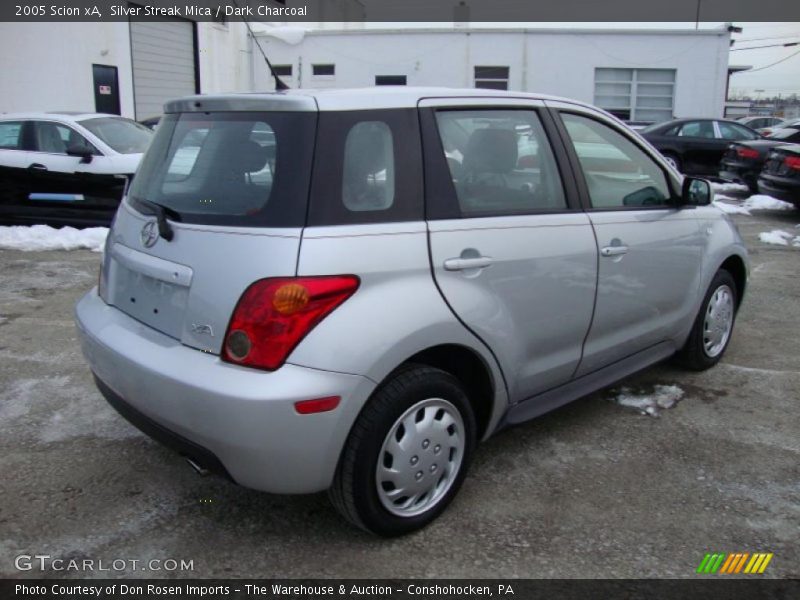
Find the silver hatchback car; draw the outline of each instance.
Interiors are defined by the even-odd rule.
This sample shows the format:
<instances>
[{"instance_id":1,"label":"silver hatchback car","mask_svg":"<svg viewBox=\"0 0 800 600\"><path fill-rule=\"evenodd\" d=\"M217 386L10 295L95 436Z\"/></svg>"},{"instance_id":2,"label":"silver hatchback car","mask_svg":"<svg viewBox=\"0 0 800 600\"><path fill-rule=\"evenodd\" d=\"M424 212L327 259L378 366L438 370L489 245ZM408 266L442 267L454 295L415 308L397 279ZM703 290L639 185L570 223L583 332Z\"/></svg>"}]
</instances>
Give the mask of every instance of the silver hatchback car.
<instances>
[{"instance_id":1,"label":"silver hatchback car","mask_svg":"<svg viewBox=\"0 0 800 600\"><path fill-rule=\"evenodd\" d=\"M153 437L177 449L199 467L221 473L241 485L279 494L328 491L337 509L353 524L386 537L424 527L444 510L461 485L477 442L505 427L530 419L676 354L689 369L706 369L719 361L729 341L749 270L746 249L733 224L711 204L712 191L707 181L680 177L646 141L603 111L578 102L526 94L473 90L386 88L193 97L167 103L165 115L118 212L107 241L98 287L81 298L75 312L83 350L103 395L127 419Z\"/></svg>"}]
</instances>

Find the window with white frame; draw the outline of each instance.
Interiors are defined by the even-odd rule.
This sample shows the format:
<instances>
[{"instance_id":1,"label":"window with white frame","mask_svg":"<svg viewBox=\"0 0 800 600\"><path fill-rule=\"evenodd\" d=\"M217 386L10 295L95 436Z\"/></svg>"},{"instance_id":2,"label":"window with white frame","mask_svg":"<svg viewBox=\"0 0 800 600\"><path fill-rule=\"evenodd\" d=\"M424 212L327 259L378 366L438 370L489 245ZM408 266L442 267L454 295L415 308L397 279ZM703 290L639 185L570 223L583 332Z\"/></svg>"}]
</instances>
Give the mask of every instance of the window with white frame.
<instances>
[{"instance_id":1,"label":"window with white frame","mask_svg":"<svg viewBox=\"0 0 800 600\"><path fill-rule=\"evenodd\" d=\"M505 66L474 66L474 88L502 90L507 90L509 81L509 67Z\"/></svg>"},{"instance_id":2,"label":"window with white frame","mask_svg":"<svg viewBox=\"0 0 800 600\"><path fill-rule=\"evenodd\" d=\"M651 122L659 122L673 118L676 69L595 68L595 87L594 104L625 120Z\"/></svg>"}]
</instances>

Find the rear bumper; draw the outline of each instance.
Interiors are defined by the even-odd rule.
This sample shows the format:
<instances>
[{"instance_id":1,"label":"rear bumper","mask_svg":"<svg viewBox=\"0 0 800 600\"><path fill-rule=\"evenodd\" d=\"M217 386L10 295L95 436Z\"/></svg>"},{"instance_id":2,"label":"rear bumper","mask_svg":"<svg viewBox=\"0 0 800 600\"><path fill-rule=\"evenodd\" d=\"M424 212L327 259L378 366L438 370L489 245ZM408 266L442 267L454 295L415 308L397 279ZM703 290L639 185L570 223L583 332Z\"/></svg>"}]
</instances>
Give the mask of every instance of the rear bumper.
<instances>
[{"instance_id":1,"label":"rear bumper","mask_svg":"<svg viewBox=\"0 0 800 600\"><path fill-rule=\"evenodd\" d=\"M762 175L758 179L758 189L760 193L768 195L787 202L793 203L800 208L800 181L795 178L789 179Z\"/></svg>"},{"instance_id":2,"label":"rear bumper","mask_svg":"<svg viewBox=\"0 0 800 600\"><path fill-rule=\"evenodd\" d=\"M83 352L106 398L126 418L150 436L188 456L205 468L225 474L241 485L274 493L307 493L321 491L330 486L344 442L359 411L375 387L375 383L365 377L319 370L287 364L277 371L269 373L224 363L216 356L193 349L134 320L115 308L106 305L93 289L81 299L76 307L76 323ZM334 411L300 416L294 409L294 401L339 395L343 399Z\"/></svg>"},{"instance_id":3,"label":"rear bumper","mask_svg":"<svg viewBox=\"0 0 800 600\"><path fill-rule=\"evenodd\" d=\"M744 184L753 189L755 189L758 176L760 169L760 165L756 166L723 161L720 166L720 170L718 176L722 179Z\"/></svg>"}]
</instances>

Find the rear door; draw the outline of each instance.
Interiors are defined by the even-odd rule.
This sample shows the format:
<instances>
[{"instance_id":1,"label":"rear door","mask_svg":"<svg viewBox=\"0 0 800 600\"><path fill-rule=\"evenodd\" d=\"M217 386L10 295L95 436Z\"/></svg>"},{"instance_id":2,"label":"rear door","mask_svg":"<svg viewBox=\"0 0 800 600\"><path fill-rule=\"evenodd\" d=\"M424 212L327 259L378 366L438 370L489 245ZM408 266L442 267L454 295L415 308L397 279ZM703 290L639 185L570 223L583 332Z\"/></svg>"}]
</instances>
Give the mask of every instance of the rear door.
<instances>
[{"instance_id":1,"label":"rear door","mask_svg":"<svg viewBox=\"0 0 800 600\"><path fill-rule=\"evenodd\" d=\"M596 245L588 217L578 208L576 190L557 159L563 152L543 103L529 100L426 100L420 103L424 134L427 216L433 273L440 290L459 319L491 348L504 370L512 401L520 401L570 380L580 360L582 344L589 327L594 299L597 262Z\"/></svg>"},{"instance_id":2,"label":"rear door","mask_svg":"<svg viewBox=\"0 0 800 600\"><path fill-rule=\"evenodd\" d=\"M727 143L721 140L718 135L713 120L699 120L684 123L678 130L678 142L683 149L682 157L683 163L683 171L687 173L710 174L716 174L719 163L727 147Z\"/></svg>"},{"instance_id":3,"label":"rear door","mask_svg":"<svg viewBox=\"0 0 800 600\"><path fill-rule=\"evenodd\" d=\"M262 278L295 275L302 228L305 219L316 122L316 112L195 112L164 115L114 223L106 253L104 300L148 326L189 346L219 354L229 319L242 293L254 282ZM147 202L164 206L173 235L170 241L159 235L156 218Z\"/></svg>"},{"instance_id":4,"label":"rear door","mask_svg":"<svg viewBox=\"0 0 800 600\"><path fill-rule=\"evenodd\" d=\"M565 104L551 103L559 108L563 135L571 144L570 152L579 172L585 205L596 234L599 256L597 298L592 326L586 341L578 376L586 374L661 343L672 344L693 320L692 312L699 290L703 254L707 239L692 208L681 209L676 206L677 181L670 181L671 175L640 143L637 137L599 113L584 111Z\"/></svg>"}]
</instances>

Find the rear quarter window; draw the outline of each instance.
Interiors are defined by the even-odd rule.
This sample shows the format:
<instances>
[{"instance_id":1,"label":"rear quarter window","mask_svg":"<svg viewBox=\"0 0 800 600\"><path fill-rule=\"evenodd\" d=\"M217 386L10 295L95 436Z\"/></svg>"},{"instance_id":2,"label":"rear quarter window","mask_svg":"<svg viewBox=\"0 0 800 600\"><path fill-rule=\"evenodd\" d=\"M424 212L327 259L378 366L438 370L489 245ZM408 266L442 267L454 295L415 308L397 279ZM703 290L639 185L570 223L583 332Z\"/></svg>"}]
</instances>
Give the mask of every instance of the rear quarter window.
<instances>
[{"instance_id":1,"label":"rear quarter window","mask_svg":"<svg viewBox=\"0 0 800 600\"><path fill-rule=\"evenodd\" d=\"M0 149L21 149L21 139L22 121L7 121L5 122L0 122Z\"/></svg>"},{"instance_id":2,"label":"rear quarter window","mask_svg":"<svg viewBox=\"0 0 800 600\"><path fill-rule=\"evenodd\" d=\"M424 219L420 138L416 109L399 109L395 110L375 110L320 113L318 139L314 163L314 173L308 224L314 226L413 221Z\"/></svg>"}]
</instances>

